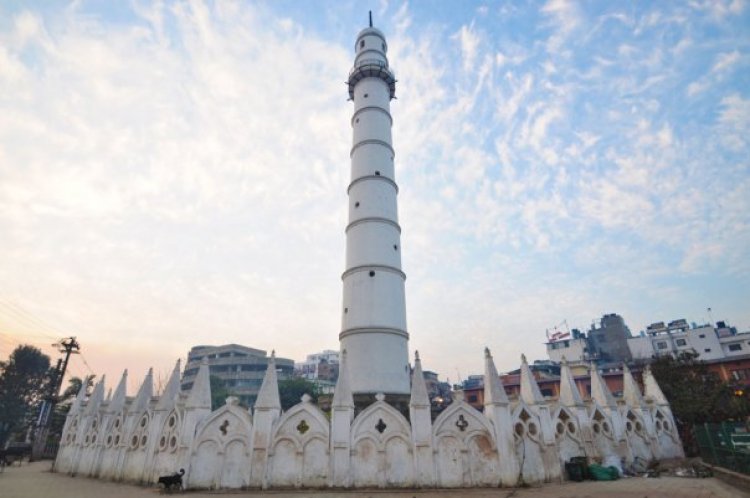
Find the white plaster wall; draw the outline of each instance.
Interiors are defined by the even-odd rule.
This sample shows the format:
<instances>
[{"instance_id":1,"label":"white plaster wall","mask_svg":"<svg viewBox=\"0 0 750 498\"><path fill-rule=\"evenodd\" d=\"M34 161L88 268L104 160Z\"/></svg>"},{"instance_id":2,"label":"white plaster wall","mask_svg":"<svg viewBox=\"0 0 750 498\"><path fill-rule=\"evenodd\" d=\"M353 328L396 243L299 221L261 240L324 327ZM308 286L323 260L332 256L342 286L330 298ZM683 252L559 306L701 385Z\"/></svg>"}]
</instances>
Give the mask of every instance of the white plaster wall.
<instances>
[{"instance_id":1,"label":"white plaster wall","mask_svg":"<svg viewBox=\"0 0 750 498\"><path fill-rule=\"evenodd\" d=\"M356 328L377 327L390 328L406 331L406 317L404 287L404 276L384 269L365 269L347 275L343 282L343 307L349 310L343 314L342 331ZM352 363L357 365L357 369L352 369L354 373L369 362L363 363ZM401 361L401 356L407 354L406 348L399 355ZM351 348L341 346L351 354ZM374 277L369 275L369 271L375 271Z\"/></svg>"},{"instance_id":2,"label":"white plaster wall","mask_svg":"<svg viewBox=\"0 0 750 498\"><path fill-rule=\"evenodd\" d=\"M559 407L554 410L554 417L544 422L541 417L551 417L549 410L518 403L512 411L500 411L514 429L511 454L499 454L494 425L485 415L458 400L432 423L426 418L420 418L428 427L421 427L415 436L408 421L385 401L377 401L352 421L347 408L341 416L335 415L339 433L334 439L329 419L307 399L280 416L255 425L248 411L231 404L210 413L206 412L191 426L184 426L196 412L175 410L156 416L152 409L123 418L118 413L119 427L113 422L101 423L96 443L83 444L86 435L92 435L94 416L102 420L103 413L73 416L68 420L55 466L57 472L73 472L154 484L158 476L186 468L185 485L190 488L241 488L250 486L315 488L328 486L381 487L407 488L417 486L463 487L498 486L505 467L511 463L522 468L524 482L533 484L554 478L570 456L582 456L584 431L573 412ZM616 438L615 422L607 410L588 403L590 418L593 453L589 457L617 454L631 461L635 457L648 461L653 457L670 458L682 456L682 449L668 405L632 408L623 404L617 414L623 422L624 450ZM258 449L269 448L267 460L259 450L256 460L250 457L254 437L258 438ZM542 426L546 423L553 429L552 444L543 442ZM174 436L188 446L171 447L168 440L160 444L161 437ZM417 467L418 455L431 455L429 467ZM334 480L334 468L346 474ZM173 413L176 418L174 427L169 427L169 418ZM114 435L121 435L120 445L114 444ZM144 435L153 442L141 443ZM260 477L256 482L251 479L251 473ZM140 438L132 448L132 437ZM336 447L343 448L343 453L333 451Z\"/></svg>"},{"instance_id":3,"label":"white plaster wall","mask_svg":"<svg viewBox=\"0 0 750 498\"><path fill-rule=\"evenodd\" d=\"M407 420L395 409L383 401L378 401L361 412L353 422L351 439L353 443L352 462L353 474L355 486L364 487L372 486L385 487L391 486L406 487L413 485L414 472L411 451L411 429Z\"/></svg>"},{"instance_id":4,"label":"white plaster wall","mask_svg":"<svg viewBox=\"0 0 750 498\"><path fill-rule=\"evenodd\" d=\"M350 223L364 218L373 217L385 218L394 222L398 223L396 192L392 184L376 179L373 179L359 182L353 185L349 192L349 216L348 218ZM398 237L393 243L398 243Z\"/></svg>"},{"instance_id":5,"label":"white plaster wall","mask_svg":"<svg viewBox=\"0 0 750 498\"><path fill-rule=\"evenodd\" d=\"M390 144L392 143L391 122L389 115L376 109L364 109L358 113L353 122L353 134L352 147L364 140L379 140ZM368 98L363 100L367 100L370 98L368 93ZM380 109L383 107L376 106Z\"/></svg>"},{"instance_id":6,"label":"white plaster wall","mask_svg":"<svg viewBox=\"0 0 750 498\"><path fill-rule=\"evenodd\" d=\"M347 236L347 256L346 263L348 269L366 265L383 265L398 269L401 269L400 232L395 226L377 220L361 222L350 227ZM400 280L394 283L403 288L403 277L398 276ZM374 269L377 273L382 273L382 270Z\"/></svg>"},{"instance_id":7,"label":"white plaster wall","mask_svg":"<svg viewBox=\"0 0 750 498\"><path fill-rule=\"evenodd\" d=\"M366 143L354 149L351 159L351 181L366 176L375 175L376 171L380 171L381 175L395 181L394 162L394 155L391 150L376 143Z\"/></svg>"},{"instance_id":8,"label":"white plaster wall","mask_svg":"<svg viewBox=\"0 0 750 498\"><path fill-rule=\"evenodd\" d=\"M352 388L355 392L372 393L384 392L409 394L410 388L409 373L406 340L403 336L388 333L370 332L366 334L351 334L341 340L342 348L347 350L351 363L359 365L357 369L350 370L350 381Z\"/></svg>"},{"instance_id":9,"label":"white plaster wall","mask_svg":"<svg viewBox=\"0 0 750 498\"><path fill-rule=\"evenodd\" d=\"M377 59L385 62L385 54L387 50L387 46L383 36L376 30L372 28L367 28L358 35L355 45L356 61L358 62L363 59Z\"/></svg>"},{"instance_id":10,"label":"white plaster wall","mask_svg":"<svg viewBox=\"0 0 750 498\"><path fill-rule=\"evenodd\" d=\"M374 77L367 77L358 82L354 91L354 98L355 112L364 107L375 106L390 112L390 90L388 86L382 79ZM388 129L391 129L389 124Z\"/></svg>"},{"instance_id":11,"label":"white plaster wall","mask_svg":"<svg viewBox=\"0 0 750 498\"><path fill-rule=\"evenodd\" d=\"M637 337L627 338L627 343L632 356L636 359L649 359L655 354L650 337Z\"/></svg>"}]
</instances>

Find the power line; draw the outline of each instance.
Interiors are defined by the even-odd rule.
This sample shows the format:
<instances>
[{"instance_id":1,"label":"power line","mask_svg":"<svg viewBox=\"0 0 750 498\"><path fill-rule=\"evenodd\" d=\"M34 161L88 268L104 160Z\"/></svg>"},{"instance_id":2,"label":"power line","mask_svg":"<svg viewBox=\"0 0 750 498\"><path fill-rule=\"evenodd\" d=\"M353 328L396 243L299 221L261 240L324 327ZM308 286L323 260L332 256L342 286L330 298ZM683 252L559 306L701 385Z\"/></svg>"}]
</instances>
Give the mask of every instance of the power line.
<instances>
[{"instance_id":1,"label":"power line","mask_svg":"<svg viewBox=\"0 0 750 498\"><path fill-rule=\"evenodd\" d=\"M59 337L69 335L67 332L62 331L46 322L42 319L34 315L15 304L3 299L0 299L0 305L8 310L13 314L25 321L34 324L39 328L46 329L48 332L52 332ZM58 339L47 334L47 338L54 340Z\"/></svg>"},{"instance_id":2,"label":"power line","mask_svg":"<svg viewBox=\"0 0 750 498\"><path fill-rule=\"evenodd\" d=\"M80 355L80 357L87 368L92 375L95 375L95 373L93 369L91 368L82 352L79 351Z\"/></svg>"},{"instance_id":3,"label":"power line","mask_svg":"<svg viewBox=\"0 0 750 498\"><path fill-rule=\"evenodd\" d=\"M11 335L1 332L0 331L0 336L3 337L6 343L15 347L28 344L34 346L40 346L46 348L50 347L49 343L36 340L31 340L19 339Z\"/></svg>"}]
</instances>

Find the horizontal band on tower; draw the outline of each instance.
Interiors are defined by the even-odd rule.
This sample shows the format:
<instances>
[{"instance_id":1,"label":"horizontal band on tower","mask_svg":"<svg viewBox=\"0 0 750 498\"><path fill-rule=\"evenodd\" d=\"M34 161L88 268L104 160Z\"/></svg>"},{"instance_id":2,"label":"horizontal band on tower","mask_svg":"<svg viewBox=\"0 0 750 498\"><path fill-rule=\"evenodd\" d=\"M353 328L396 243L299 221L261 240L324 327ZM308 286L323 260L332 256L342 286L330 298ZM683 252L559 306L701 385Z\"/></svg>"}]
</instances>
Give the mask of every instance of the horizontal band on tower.
<instances>
[{"instance_id":1,"label":"horizontal band on tower","mask_svg":"<svg viewBox=\"0 0 750 498\"><path fill-rule=\"evenodd\" d=\"M391 334L399 336L404 338L408 340L409 336L408 332L400 329L387 327L359 327L347 329L341 332L339 336L340 340L348 336L359 334L372 333L380 333Z\"/></svg>"},{"instance_id":2,"label":"horizontal band on tower","mask_svg":"<svg viewBox=\"0 0 750 498\"><path fill-rule=\"evenodd\" d=\"M369 28L371 29L366 29L360 32L360 36L357 37L354 48L357 50L357 46L360 40L366 36L373 36L377 37L381 39L383 43L387 43L384 36L375 28Z\"/></svg>"},{"instance_id":3,"label":"horizontal band on tower","mask_svg":"<svg viewBox=\"0 0 750 498\"><path fill-rule=\"evenodd\" d=\"M401 229L400 225L396 222L392 220L386 218L380 217L364 217L356 220L348 224L345 230L345 233L348 233L349 229L357 225L362 223L375 222L385 223L391 225L397 229L399 233L401 233Z\"/></svg>"},{"instance_id":4,"label":"horizontal band on tower","mask_svg":"<svg viewBox=\"0 0 750 498\"><path fill-rule=\"evenodd\" d=\"M392 185L398 194L399 189L397 184L391 179L385 176L379 175L366 175L357 178L351 182L347 189L347 194L349 194L352 187L356 184L363 181L370 180L375 180L384 181Z\"/></svg>"},{"instance_id":5,"label":"horizontal band on tower","mask_svg":"<svg viewBox=\"0 0 750 498\"><path fill-rule=\"evenodd\" d=\"M352 126L354 126L354 121L357 116L361 113L365 111L369 111L371 110L380 112L384 114L388 117L392 126L393 123L393 119L390 113L386 110L381 107L377 106L366 106L356 110L352 117L351 122Z\"/></svg>"},{"instance_id":6,"label":"horizontal band on tower","mask_svg":"<svg viewBox=\"0 0 750 498\"><path fill-rule=\"evenodd\" d=\"M376 139L365 139L355 144L351 149L350 154L350 158L356 149L361 146L371 144L381 145L387 148L391 153L395 155L395 152L392 146L388 143L382 140Z\"/></svg>"},{"instance_id":7,"label":"horizontal band on tower","mask_svg":"<svg viewBox=\"0 0 750 498\"><path fill-rule=\"evenodd\" d=\"M396 274L400 276L406 281L406 274L401 270L397 268L390 266L384 265L372 264L370 265L362 265L353 267L348 269L342 273L341 279L344 279L348 276L355 273L364 271L373 270L385 271Z\"/></svg>"},{"instance_id":8,"label":"horizontal band on tower","mask_svg":"<svg viewBox=\"0 0 750 498\"><path fill-rule=\"evenodd\" d=\"M360 50L357 54L355 58L355 63L356 65L356 61L363 58L362 56L367 53L370 52L374 53L383 57L383 58L387 58L387 57L384 51L374 48L367 48L363 50Z\"/></svg>"}]
</instances>

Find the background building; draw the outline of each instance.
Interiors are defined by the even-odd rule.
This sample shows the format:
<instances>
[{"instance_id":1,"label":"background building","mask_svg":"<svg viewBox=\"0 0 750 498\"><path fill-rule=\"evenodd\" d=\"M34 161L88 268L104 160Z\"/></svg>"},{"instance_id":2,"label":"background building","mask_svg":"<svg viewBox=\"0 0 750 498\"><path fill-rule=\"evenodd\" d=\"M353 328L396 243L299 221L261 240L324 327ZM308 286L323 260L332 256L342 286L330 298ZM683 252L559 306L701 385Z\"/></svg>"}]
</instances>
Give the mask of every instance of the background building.
<instances>
[{"instance_id":1,"label":"background building","mask_svg":"<svg viewBox=\"0 0 750 498\"><path fill-rule=\"evenodd\" d=\"M561 361L563 356L570 362L579 362L589 360L589 350L588 341L585 334L581 333L579 329L573 329L570 334L566 334L562 336L552 335L546 344L548 356L551 361L558 363Z\"/></svg>"},{"instance_id":2,"label":"background building","mask_svg":"<svg viewBox=\"0 0 750 498\"><path fill-rule=\"evenodd\" d=\"M632 361L632 356L628 341L632 336L622 317L616 313L604 314L599 322L599 326L592 324L588 334L583 333L576 329L566 332L557 332L548 337L546 347L549 359L554 362L561 362L563 355L569 362L577 362L594 361L598 364L605 365Z\"/></svg>"},{"instance_id":3,"label":"background building","mask_svg":"<svg viewBox=\"0 0 750 498\"><path fill-rule=\"evenodd\" d=\"M620 315L612 313L604 315L601 319L599 328L592 324L588 334L588 346L590 355L595 359L601 362L626 362L632 359L631 352L628 345L628 339L632 337L631 332Z\"/></svg>"},{"instance_id":4,"label":"background building","mask_svg":"<svg viewBox=\"0 0 750 498\"><path fill-rule=\"evenodd\" d=\"M268 356L266 351L233 344L218 346L209 346L203 345L195 346L190 350L183 374L181 385L183 391L190 391L202 360L206 357L209 367L210 375L221 379L224 385L230 394L237 397L243 405L253 406L255 401L268 365ZM294 369L294 362L289 359L276 357L276 366L279 378L284 379L292 376Z\"/></svg>"},{"instance_id":5,"label":"background building","mask_svg":"<svg viewBox=\"0 0 750 498\"><path fill-rule=\"evenodd\" d=\"M628 344L634 359L644 360L666 355L676 356L683 351L697 354L700 360L709 361L740 357L750 354L750 332L738 333L736 328L729 326L723 321L716 322L716 328L710 324L699 325L687 323L686 319L678 319L668 323L658 322L649 325L645 331L638 336L628 339Z\"/></svg>"},{"instance_id":6,"label":"background building","mask_svg":"<svg viewBox=\"0 0 750 498\"><path fill-rule=\"evenodd\" d=\"M338 379L339 365L339 351L329 350L325 350L321 352L307 355L306 360L302 362L295 363L295 375L302 377L308 380L320 380L334 382Z\"/></svg>"}]
</instances>

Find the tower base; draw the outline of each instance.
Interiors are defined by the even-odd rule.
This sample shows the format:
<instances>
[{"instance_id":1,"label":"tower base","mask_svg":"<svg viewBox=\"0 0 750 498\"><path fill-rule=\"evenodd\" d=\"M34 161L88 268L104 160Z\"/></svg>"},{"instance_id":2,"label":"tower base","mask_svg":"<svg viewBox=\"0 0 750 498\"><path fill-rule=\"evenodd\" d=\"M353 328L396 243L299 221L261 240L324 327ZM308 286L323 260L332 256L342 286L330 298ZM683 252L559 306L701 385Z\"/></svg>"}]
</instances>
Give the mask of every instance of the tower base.
<instances>
[{"instance_id":1,"label":"tower base","mask_svg":"<svg viewBox=\"0 0 750 498\"><path fill-rule=\"evenodd\" d=\"M384 393L385 397L384 401L395 408L408 420L410 419L409 410L410 394L394 393ZM353 393L353 399L355 407L355 417L370 405L376 402L376 393Z\"/></svg>"}]
</instances>

